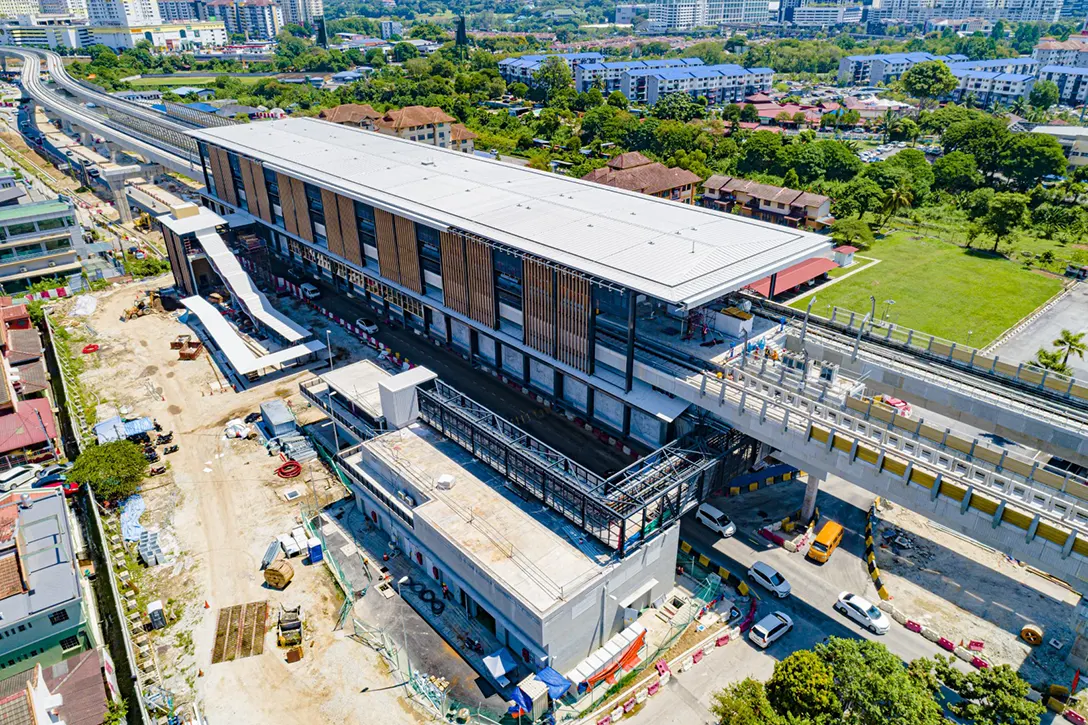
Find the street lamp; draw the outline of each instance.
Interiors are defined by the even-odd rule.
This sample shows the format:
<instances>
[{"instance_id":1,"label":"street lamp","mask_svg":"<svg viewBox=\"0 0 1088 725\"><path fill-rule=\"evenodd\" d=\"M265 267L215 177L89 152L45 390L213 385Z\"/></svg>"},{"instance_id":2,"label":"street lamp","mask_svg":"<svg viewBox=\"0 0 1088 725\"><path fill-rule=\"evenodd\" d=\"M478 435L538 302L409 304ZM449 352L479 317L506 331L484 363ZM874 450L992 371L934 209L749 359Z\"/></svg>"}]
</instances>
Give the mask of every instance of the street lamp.
<instances>
[{"instance_id":1,"label":"street lamp","mask_svg":"<svg viewBox=\"0 0 1088 725\"><path fill-rule=\"evenodd\" d=\"M973 331L969 330L967 334L967 345L970 346L971 336L973 335Z\"/></svg>"},{"instance_id":2,"label":"street lamp","mask_svg":"<svg viewBox=\"0 0 1088 725\"><path fill-rule=\"evenodd\" d=\"M411 666L406 633L406 629L403 612L401 612L399 617L402 625L402 645L404 649L408 670L408 677L410 682L412 676L411 671ZM397 583L398 594L403 601L402 589L404 584L410 582L409 576L402 576Z\"/></svg>"},{"instance_id":3,"label":"street lamp","mask_svg":"<svg viewBox=\"0 0 1088 725\"><path fill-rule=\"evenodd\" d=\"M881 319L886 320L890 314L891 308L895 303L895 299L888 299L884 301L885 303L885 309Z\"/></svg>"}]
</instances>

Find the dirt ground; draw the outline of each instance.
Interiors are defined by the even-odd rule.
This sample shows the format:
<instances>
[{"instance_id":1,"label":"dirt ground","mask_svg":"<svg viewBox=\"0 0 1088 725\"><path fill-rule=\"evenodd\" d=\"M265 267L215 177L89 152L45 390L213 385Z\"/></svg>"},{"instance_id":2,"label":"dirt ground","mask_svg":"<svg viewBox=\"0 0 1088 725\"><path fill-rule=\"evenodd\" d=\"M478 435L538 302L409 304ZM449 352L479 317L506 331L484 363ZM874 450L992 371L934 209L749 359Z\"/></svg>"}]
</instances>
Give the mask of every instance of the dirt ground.
<instances>
[{"instance_id":1,"label":"dirt ground","mask_svg":"<svg viewBox=\"0 0 1088 725\"><path fill-rule=\"evenodd\" d=\"M140 604L162 598L171 625L150 637L164 683L179 705L196 698L210 722L260 723L281 722L372 722L375 709L389 722L415 722L416 716L399 700L398 690L358 692L396 684L373 652L335 628L342 597L324 566L303 566L301 557L292 560L296 577L283 593L267 588L259 571L261 558L273 537L300 524L299 502L285 503L282 493L292 487L324 504L342 495L316 463L299 478L286 483L273 474L276 463L257 441L224 440L223 427L228 420L256 411L261 402L280 396L309 417L296 383L313 374L305 371L243 392L210 394L220 376L206 354L193 362L179 361L168 342L190 330L168 314L158 313L122 323L119 316L145 284L119 287L96 295L99 307L89 319L64 317L72 302L67 300L53 310L54 321L72 330L77 350L90 341L101 345L98 354L86 357L81 380L103 413L116 408L131 416L146 415L156 418L167 432L173 430L180 451L164 458L171 464L168 474L146 480L143 492L148 509L140 523L160 532L161 543L171 562L137 575ZM212 665L210 661L218 608L262 600L271 603L264 655ZM304 660L288 665L271 630L280 604L302 606L308 632ZM333 347L347 357L352 343L345 339Z\"/></svg>"},{"instance_id":2,"label":"dirt ground","mask_svg":"<svg viewBox=\"0 0 1088 725\"><path fill-rule=\"evenodd\" d=\"M944 531L922 516L896 505L880 512L881 522L875 534L878 567L895 605L913 619L935 628L954 642L984 641L983 655L994 664L1009 664L1036 687L1055 682L1069 684L1075 671L1063 662L1074 639L1074 611L1079 595L1056 582L1037 575L1002 554ZM1044 642L1054 639L1063 644L1060 651L1046 644L1034 648L1019 638L1019 632L1026 624L1036 624L1044 628ZM884 532L905 531L912 547L879 546L885 541Z\"/></svg>"}]
</instances>

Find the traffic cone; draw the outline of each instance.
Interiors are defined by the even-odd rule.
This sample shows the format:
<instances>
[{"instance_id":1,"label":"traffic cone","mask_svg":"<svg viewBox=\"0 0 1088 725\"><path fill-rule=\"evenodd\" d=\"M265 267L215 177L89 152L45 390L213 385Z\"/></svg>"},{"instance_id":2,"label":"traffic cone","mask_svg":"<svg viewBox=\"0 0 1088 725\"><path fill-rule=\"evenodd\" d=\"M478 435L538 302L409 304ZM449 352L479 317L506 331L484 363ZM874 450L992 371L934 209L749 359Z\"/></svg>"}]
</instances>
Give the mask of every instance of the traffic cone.
<instances>
[{"instance_id":1,"label":"traffic cone","mask_svg":"<svg viewBox=\"0 0 1088 725\"><path fill-rule=\"evenodd\" d=\"M204 603L204 608L207 609L211 608L210 607L210 605L206 599Z\"/></svg>"}]
</instances>

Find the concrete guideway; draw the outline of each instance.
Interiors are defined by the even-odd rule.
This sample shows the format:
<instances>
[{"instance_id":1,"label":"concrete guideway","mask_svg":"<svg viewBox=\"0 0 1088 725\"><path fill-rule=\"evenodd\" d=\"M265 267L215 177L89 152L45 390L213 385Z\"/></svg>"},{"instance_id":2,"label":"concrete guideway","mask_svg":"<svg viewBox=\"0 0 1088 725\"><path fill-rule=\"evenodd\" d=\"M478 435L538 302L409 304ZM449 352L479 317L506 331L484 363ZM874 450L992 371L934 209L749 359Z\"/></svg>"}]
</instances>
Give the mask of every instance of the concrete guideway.
<instances>
[{"instance_id":1,"label":"concrete guideway","mask_svg":"<svg viewBox=\"0 0 1088 725\"><path fill-rule=\"evenodd\" d=\"M680 379L647 367L640 374L656 376L655 385L718 415L740 431L776 448L776 457L809 472L809 489L805 504L811 508L823 472L835 474L903 506L919 512L1050 573L1071 580L1088 573L1088 506L1073 506L1054 489L1027 486L988 471L972 478L953 471L943 471L917 454L912 455L821 417L812 404L797 393L761 382L760 386L751 388L740 382L716 379L707 374Z\"/></svg>"},{"instance_id":2,"label":"concrete guideway","mask_svg":"<svg viewBox=\"0 0 1088 725\"><path fill-rule=\"evenodd\" d=\"M200 164L176 152L167 149L164 141L128 128L119 129L96 116L83 107L61 97L44 86L40 79L41 61L37 54L23 50L5 47L0 49L3 54L19 57L23 62L22 82L25 92L36 101L49 109L68 122L104 137L145 157L149 162L159 164L173 171L189 176L198 176L201 172Z\"/></svg>"}]
</instances>

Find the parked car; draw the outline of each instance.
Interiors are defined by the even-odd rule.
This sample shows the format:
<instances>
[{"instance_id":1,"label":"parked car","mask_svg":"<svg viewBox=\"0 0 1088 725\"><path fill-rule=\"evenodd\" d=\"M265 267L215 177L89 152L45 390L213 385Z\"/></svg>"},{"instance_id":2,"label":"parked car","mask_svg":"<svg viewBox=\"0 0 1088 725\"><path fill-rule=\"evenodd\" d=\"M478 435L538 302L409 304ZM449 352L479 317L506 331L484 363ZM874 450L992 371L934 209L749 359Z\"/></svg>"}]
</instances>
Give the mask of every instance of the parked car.
<instances>
[{"instance_id":1,"label":"parked car","mask_svg":"<svg viewBox=\"0 0 1088 725\"><path fill-rule=\"evenodd\" d=\"M748 571L748 575L753 581L774 594L777 598L787 598L791 592L791 587L788 581L775 569L762 561L756 561Z\"/></svg>"},{"instance_id":2,"label":"parked car","mask_svg":"<svg viewBox=\"0 0 1088 725\"><path fill-rule=\"evenodd\" d=\"M63 463L61 464L54 464L43 468L37 472L37 476L39 479L57 474L64 473L71 469L72 465L71 463Z\"/></svg>"},{"instance_id":3,"label":"parked car","mask_svg":"<svg viewBox=\"0 0 1088 725\"><path fill-rule=\"evenodd\" d=\"M366 318L358 318L354 323L356 328L369 335L377 334L379 328L373 320Z\"/></svg>"},{"instance_id":4,"label":"parked car","mask_svg":"<svg viewBox=\"0 0 1088 725\"><path fill-rule=\"evenodd\" d=\"M306 300L315 300L321 297L321 291L314 285L310 283L303 283L299 288L302 295Z\"/></svg>"},{"instance_id":5,"label":"parked car","mask_svg":"<svg viewBox=\"0 0 1088 725\"><path fill-rule=\"evenodd\" d=\"M21 485L34 480L42 467L37 464L24 464L0 473L0 492L7 492Z\"/></svg>"},{"instance_id":6,"label":"parked car","mask_svg":"<svg viewBox=\"0 0 1088 725\"><path fill-rule=\"evenodd\" d=\"M736 526L728 517L725 513L710 504L704 503L698 507L696 515L696 520L711 530L717 533L722 537L732 537L736 532Z\"/></svg>"},{"instance_id":7,"label":"parked car","mask_svg":"<svg viewBox=\"0 0 1088 725\"><path fill-rule=\"evenodd\" d=\"M875 634L886 634L890 628L890 623L886 615L875 606L867 600L855 594L848 592L841 592L834 607L835 610L853 620Z\"/></svg>"},{"instance_id":8,"label":"parked car","mask_svg":"<svg viewBox=\"0 0 1088 725\"><path fill-rule=\"evenodd\" d=\"M69 497L78 492L80 485L78 482L68 481L64 473L59 473L40 478L32 483L32 488L36 489L51 488L55 487L63 490L65 496Z\"/></svg>"},{"instance_id":9,"label":"parked car","mask_svg":"<svg viewBox=\"0 0 1088 725\"><path fill-rule=\"evenodd\" d=\"M765 617L755 624L750 631L749 639L763 650L792 630L793 624L792 619L782 611L775 611Z\"/></svg>"}]
</instances>

